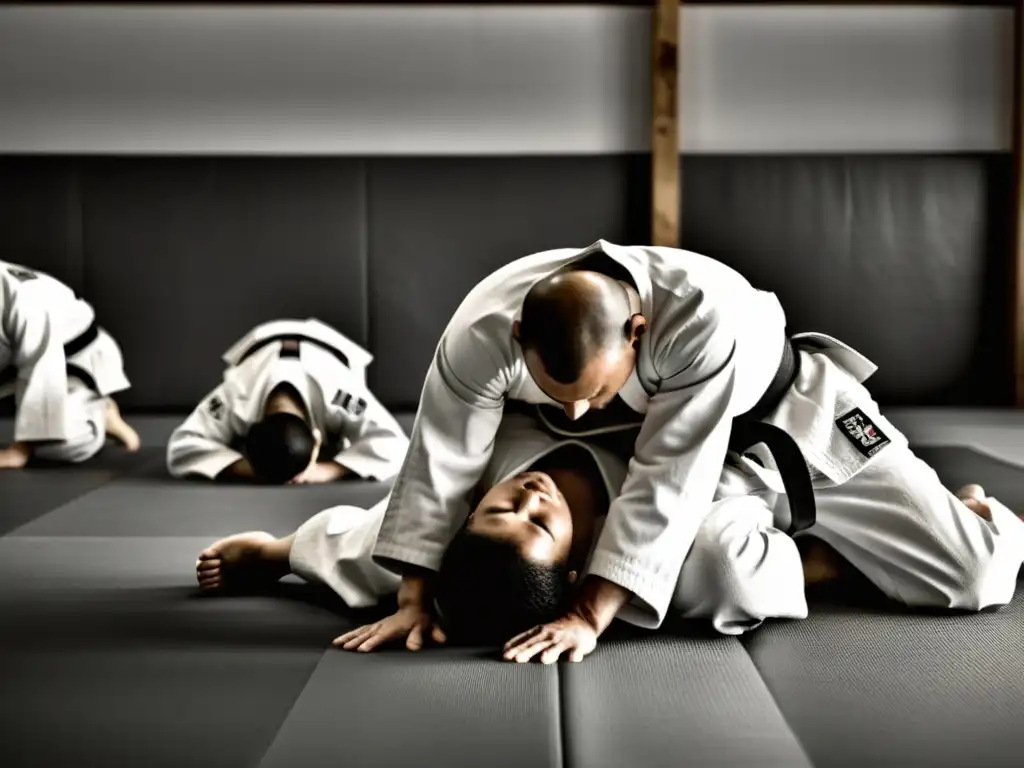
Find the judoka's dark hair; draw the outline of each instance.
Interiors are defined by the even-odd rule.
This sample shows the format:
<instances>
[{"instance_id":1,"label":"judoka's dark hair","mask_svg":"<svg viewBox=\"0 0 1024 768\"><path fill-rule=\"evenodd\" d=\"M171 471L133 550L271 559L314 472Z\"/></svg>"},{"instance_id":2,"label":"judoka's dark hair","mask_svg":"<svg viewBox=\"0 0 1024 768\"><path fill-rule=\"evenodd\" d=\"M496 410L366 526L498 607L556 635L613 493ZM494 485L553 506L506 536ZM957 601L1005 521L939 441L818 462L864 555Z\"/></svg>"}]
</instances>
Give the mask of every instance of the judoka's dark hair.
<instances>
[{"instance_id":1,"label":"judoka's dark hair","mask_svg":"<svg viewBox=\"0 0 1024 768\"><path fill-rule=\"evenodd\" d=\"M559 618L568 607L570 588L568 569L563 565L550 565L535 563L524 557L514 543L472 532L463 527L447 548L435 582L435 596L441 616L440 622L451 642L484 645L502 645L523 631Z\"/></svg>"},{"instance_id":2,"label":"judoka's dark hair","mask_svg":"<svg viewBox=\"0 0 1024 768\"><path fill-rule=\"evenodd\" d=\"M272 484L283 484L290 480L307 467L315 449L315 440L310 426L301 418L291 413L280 412L269 415L251 427L245 439L245 452L257 480Z\"/></svg>"},{"instance_id":3,"label":"judoka's dark hair","mask_svg":"<svg viewBox=\"0 0 1024 768\"><path fill-rule=\"evenodd\" d=\"M601 353L617 343L621 344L629 340L630 318L609 311L608 302L593 292L580 288L578 282L556 280L573 272L559 271L535 283L526 294L522 306L519 330L519 342L524 350L532 349L543 363L546 373L558 383L571 384L577 381L588 363Z\"/></svg>"}]
</instances>

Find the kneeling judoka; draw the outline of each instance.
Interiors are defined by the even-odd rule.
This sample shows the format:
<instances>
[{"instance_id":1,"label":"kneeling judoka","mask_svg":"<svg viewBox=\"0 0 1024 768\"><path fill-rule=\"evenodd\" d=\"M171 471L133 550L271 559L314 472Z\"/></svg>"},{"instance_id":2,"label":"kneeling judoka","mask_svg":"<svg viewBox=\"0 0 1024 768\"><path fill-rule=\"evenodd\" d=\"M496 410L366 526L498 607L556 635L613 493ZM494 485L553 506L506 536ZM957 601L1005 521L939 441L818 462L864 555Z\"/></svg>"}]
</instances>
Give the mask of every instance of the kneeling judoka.
<instances>
[{"instance_id":1,"label":"kneeling judoka","mask_svg":"<svg viewBox=\"0 0 1024 768\"><path fill-rule=\"evenodd\" d=\"M133 451L139 449L139 437L122 417L112 395L130 388L119 346L111 336L97 324L94 308L53 276L21 265L0 261L0 399L15 395L16 409L13 445L0 450L0 469L23 468L32 457L46 461L79 463L91 458L102 449L108 433Z\"/></svg>"},{"instance_id":2,"label":"kneeling judoka","mask_svg":"<svg viewBox=\"0 0 1024 768\"><path fill-rule=\"evenodd\" d=\"M780 301L725 264L695 253L666 247L628 247L600 241L587 248L546 251L513 261L480 282L463 301L443 334L426 377L410 445L376 541L374 555L382 565L402 575L404 592L426 596L420 611L429 613L431 602L424 586L438 570L444 551L469 514L463 495L480 479L506 406L519 405L567 437L587 437L634 424L627 478L612 501L593 556L569 611L539 632L553 644L572 643L571 636L597 634L625 604L643 612L643 626L657 629L671 604L682 564L704 520L721 500L767 522L779 516L779 534L795 536L805 531L822 540L892 599L917 607L980 610L1010 602L1024 555L1024 523L995 504L990 519L981 519L944 487L935 472L912 451L906 438L883 414L865 384L877 367L851 347L820 333L790 334ZM795 540L767 535L765 543L801 569ZM722 489L722 467L733 464Z\"/></svg>"},{"instance_id":3,"label":"kneeling judoka","mask_svg":"<svg viewBox=\"0 0 1024 768\"><path fill-rule=\"evenodd\" d=\"M167 453L168 470L173 477L199 476L209 479L240 479L272 484L295 483L324 483L351 476L384 481L396 475L408 448L408 438L399 424L368 390L365 372L373 356L339 332L316 319L271 321L254 328L224 354L225 370L222 383L208 395L170 437Z\"/></svg>"},{"instance_id":4,"label":"kneeling judoka","mask_svg":"<svg viewBox=\"0 0 1024 768\"><path fill-rule=\"evenodd\" d=\"M368 510L343 505L320 512L289 536L279 539L262 532L243 533L220 540L201 553L196 565L199 585L208 592L256 586L293 573L310 582L327 585L351 607L368 607L398 591L399 609L396 614L338 637L334 644L347 650L368 652L388 641L407 637L406 647L416 651L429 639L499 644L563 614L579 574L585 572L611 502L621 490L628 466L616 453L594 443L553 436L524 415L507 414L496 435L495 446L481 482L469 501L475 510L447 548L433 587L434 611L430 617L419 609L419 595L403 594L400 576L375 563L371 552L387 506L387 498ZM722 496L702 523L676 582L671 609L688 618L709 618L722 633L737 634L769 618L806 618L805 585L830 580L838 575L838 557L818 539L800 535L800 557L788 556L798 546L746 499ZM541 662L553 663L565 648L540 641L512 658L523 662L540 653ZM985 500L980 487L964 491L981 514L997 501ZM577 637L569 658L578 662L597 639ZM634 609L626 604L617 617L638 624ZM725 493L735 469L726 468L719 488Z\"/></svg>"}]
</instances>

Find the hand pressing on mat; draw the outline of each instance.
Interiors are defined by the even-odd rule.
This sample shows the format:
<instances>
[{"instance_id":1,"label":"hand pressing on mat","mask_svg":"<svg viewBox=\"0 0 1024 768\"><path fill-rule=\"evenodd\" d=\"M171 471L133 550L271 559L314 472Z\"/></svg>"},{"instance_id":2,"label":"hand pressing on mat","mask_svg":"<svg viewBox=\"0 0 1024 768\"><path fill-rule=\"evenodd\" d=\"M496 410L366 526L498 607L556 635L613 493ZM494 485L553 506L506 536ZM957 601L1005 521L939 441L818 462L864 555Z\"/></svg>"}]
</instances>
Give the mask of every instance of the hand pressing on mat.
<instances>
[{"instance_id":1,"label":"hand pressing on mat","mask_svg":"<svg viewBox=\"0 0 1024 768\"><path fill-rule=\"evenodd\" d=\"M335 462L331 461L313 463L299 475L289 482L291 484L318 484L329 483L342 478L346 476L347 472L346 468Z\"/></svg>"},{"instance_id":2,"label":"hand pressing on mat","mask_svg":"<svg viewBox=\"0 0 1024 768\"><path fill-rule=\"evenodd\" d=\"M397 640L405 639L405 647L412 651L420 650L428 638L439 645L447 641L444 632L435 621L426 599L426 577L406 575L403 579L398 595L398 610L392 615L375 623L363 626L341 635L333 641L333 645L348 651L367 652Z\"/></svg>"},{"instance_id":3,"label":"hand pressing on mat","mask_svg":"<svg viewBox=\"0 0 1024 768\"><path fill-rule=\"evenodd\" d=\"M568 654L568 661L580 662L596 648L597 639L610 624L619 610L631 598L631 593L618 585L597 576L588 576L581 586L573 608L563 617L553 622L535 627L513 638L505 645L503 656L505 660L523 663L539 656L540 661L545 664L555 663L563 654Z\"/></svg>"},{"instance_id":4,"label":"hand pressing on mat","mask_svg":"<svg viewBox=\"0 0 1024 768\"><path fill-rule=\"evenodd\" d=\"M571 613L557 621L544 625L537 626L513 638L504 646L504 659L524 663L539 655L539 660L545 664L555 663L563 653L568 653L568 661L579 662L596 648L598 632L586 619Z\"/></svg>"},{"instance_id":5,"label":"hand pressing on mat","mask_svg":"<svg viewBox=\"0 0 1024 768\"><path fill-rule=\"evenodd\" d=\"M437 644L443 644L446 638L440 627L434 623L429 613L414 607L401 608L394 614L378 622L360 627L336 638L332 644L347 651L370 652L383 645L404 639L406 649L413 651L420 651L428 637Z\"/></svg>"}]
</instances>

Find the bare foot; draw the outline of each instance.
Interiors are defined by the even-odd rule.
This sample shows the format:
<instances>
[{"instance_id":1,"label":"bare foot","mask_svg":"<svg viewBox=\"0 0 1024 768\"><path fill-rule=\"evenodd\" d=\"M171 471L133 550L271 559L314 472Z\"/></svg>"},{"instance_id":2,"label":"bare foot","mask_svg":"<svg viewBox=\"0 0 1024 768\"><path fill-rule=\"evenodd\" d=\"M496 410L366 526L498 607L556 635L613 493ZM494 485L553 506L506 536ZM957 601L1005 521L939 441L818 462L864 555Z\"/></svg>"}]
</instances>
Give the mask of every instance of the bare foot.
<instances>
[{"instance_id":1,"label":"bare foot","mask_svg":"<svg viewBox=\"0 0 1024 768\"><path fill-rule=\"evenodd\" d=\"M983 487L977 484L970 484L964 486L957 491L956 495L964 504L969 509L980 517L988 521L992 521L992 516L991 511L987 503L987 497Z\"/></svg>"},{"instance_id":2,"label":"bare foot","mask_svg":"<svg viewBox=\"0 0 1024 768\"><path fill-rule=\"evenodd\" d=\"M271 534L263 532L247 532L230 536L214 543L200 554L196 564L197 580L202 590L210 592L231 588L263 585L275 582L289 573L288 552L290 548L290 539L279 540Z\"/></svg>"},{"instance_id":3,"label":"bare foot","mask_svg":"<svg viewBox=\"0 0 1024 768\"><path fill-rule=\"evenodd\" d=\"M129 452L136 452L140 446L140 438L133 428L125 422L114 400L110 398L108 402L105 421L106 432L122 443Z\"/></svg>"}]
</instances>

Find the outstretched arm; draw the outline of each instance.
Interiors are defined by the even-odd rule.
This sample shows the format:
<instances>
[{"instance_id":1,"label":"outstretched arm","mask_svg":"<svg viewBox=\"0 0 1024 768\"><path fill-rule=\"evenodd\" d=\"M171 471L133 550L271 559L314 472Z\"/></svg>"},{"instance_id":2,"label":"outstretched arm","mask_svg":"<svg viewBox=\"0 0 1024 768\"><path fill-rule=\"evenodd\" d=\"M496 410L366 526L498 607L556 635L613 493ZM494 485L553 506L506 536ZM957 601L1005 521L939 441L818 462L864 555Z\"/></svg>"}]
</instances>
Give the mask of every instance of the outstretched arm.
<instances>
[{"instance_id":1,"label":"outstretched arm","mask_svg":"<svg viewBox=\"0 0 1024 768\"><path fill-rule=\"evenodd\" d=\"M446 335L438 346L433 364L427 375L407 455L396 480L373 553L376 562L402 575L400 611L381 624L358 628L337 643L348 650L370 650L389 640L407 638L406 646L414 651L430 638L443 642L443 635L432 622L431 577L439 568L445 549L469 513L468 496L481 477L493 451L494 438L501 420L508 379L503 357L492 341L471 331L454 338Z\"/></svg>"},{"instance_id":2,"label":"outstretched arm","mask_svg":"<svg viewBox=\"0 0 1024 768\"><path fill-rule=\"evenodd\" d=\"M226 385L222 384L212 391L173 433L169 441L167 451L167 464L169 473L174 477L180 478L192 475L197 475L211 480L230 475L243 478L252 477L252 471L243 455L230 447L234 434L229 407L231 401Z\"/></svg>"}]
</instances>

